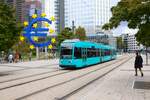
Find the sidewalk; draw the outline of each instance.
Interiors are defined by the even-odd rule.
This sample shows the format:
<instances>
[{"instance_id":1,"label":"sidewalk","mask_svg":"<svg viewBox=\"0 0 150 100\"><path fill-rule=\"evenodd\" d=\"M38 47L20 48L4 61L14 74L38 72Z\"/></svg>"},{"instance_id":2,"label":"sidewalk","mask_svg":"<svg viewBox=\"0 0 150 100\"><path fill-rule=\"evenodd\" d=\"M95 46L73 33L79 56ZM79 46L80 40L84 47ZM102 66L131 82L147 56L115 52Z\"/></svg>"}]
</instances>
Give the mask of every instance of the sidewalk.
<instances>
[{"instance_id":1,"label":"sidewalk","mask_svg":"<svg viewBox=\"0 0 150 100\"><path fill-rule=\"evenodd\" d=\"M114 71L105 76L104 78L99 80L92 85L94 86L87 87L89 88L85 90L89 91L83 95L79 97L80 99L78 100L150 100L150 66L145 66L143 67L144 77L141 77L139 70L138 72L138 76L134 76L135 72L134 71L134 62L135 58L133 58L123 65ZM145 64L145 58L143 55L144 62ZM144 83L147 82L149 83ZM136 84L136 88L135 86Z\"/></svg>"}]
</instances>

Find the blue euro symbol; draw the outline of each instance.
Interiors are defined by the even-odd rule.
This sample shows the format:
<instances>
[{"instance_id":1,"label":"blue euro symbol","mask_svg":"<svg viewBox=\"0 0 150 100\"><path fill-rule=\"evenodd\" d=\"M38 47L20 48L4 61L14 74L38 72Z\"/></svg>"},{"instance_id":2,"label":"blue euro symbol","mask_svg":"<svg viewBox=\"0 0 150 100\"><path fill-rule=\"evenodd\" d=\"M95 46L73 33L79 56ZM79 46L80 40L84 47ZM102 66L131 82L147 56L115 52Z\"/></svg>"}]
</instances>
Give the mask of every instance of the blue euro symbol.
<instances>
[{"instance_id":1,"label":"blue euro symbol","mask_svg":"<svg viewBox=\"0 0 150 100\"><path fill-rule=\"evenodd\" d=\"M38 43L33 40L32 41L32 37L36 36L37 37L47 37L47 33L49 30L49 28L34 28L31 26L35 23L44 21L45 22L49 22L47 23L52 24L52 21L48 20L50 19L44 18L35 18L37 19L33 19L32 22L27 26L29 27L24 28L24 32L26 32L22 35L25 36L30 42L30 43L36 47L45 47L51 44L51 41L50 40L42 43Z\"/></svg>"}]
</instances>

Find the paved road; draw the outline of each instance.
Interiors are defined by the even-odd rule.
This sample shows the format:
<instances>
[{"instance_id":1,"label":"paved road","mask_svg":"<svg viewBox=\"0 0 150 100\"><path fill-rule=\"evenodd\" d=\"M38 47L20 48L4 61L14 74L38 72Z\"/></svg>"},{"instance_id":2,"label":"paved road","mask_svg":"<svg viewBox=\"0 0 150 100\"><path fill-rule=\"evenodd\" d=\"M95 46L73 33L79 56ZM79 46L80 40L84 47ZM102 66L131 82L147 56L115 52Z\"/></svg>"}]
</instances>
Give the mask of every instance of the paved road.
<instances>
[{"instance_id":1,"label":"paved road","mask_svg":"<svg viewBox=\"0 0 150 100\"><path fill-rule=\"evenodd\" d=\"M58 67L58 59L37 61L21 63L13 64L8 64L0 65L0 71L1 75L0 80L0 98L3 100L145 100L143 99L139 99L137 96L137 99L130 99L130 94L129 90L133 92L137 92L132 87L133 83L133 79L137 79L138 80L143 78L139 77L134 77L133 74L133 67L131 67L132 64L134 59L132 59L133 55L122 55L124 56L120 56L117 60L115 60L101 64L86 68L78 70L64 70ZM145 75L143 79L147 79ZM143 72L147 73L145 71L149 69L147 69Z\"/></svg>"},{"instance_id":2,"label":"paved road","mask_svg":"<svg viewBox=\"0 0 150 100\"><path fill-rule=\"evenodd\" d=\"M135 75L133 64L134 66L134 59L135 58L131 59L127 62L117 69L108 74L104 77L103 78L98 80L92 84L85 88L80 91L74 95L73 95L69 98L66 100L150 100L150 66L146 66L144 65L143 69L144 75L144 77L141 77L140 73L138 73L138 76L134 76L134 73ZM134 88L135 81L136 82L144 82L140 85L143 87L145 87L144 81L145 82L149 82L148 84L149 88L141 89L143 88ZM143 56L144 62L145 63L145 56ZM150 63L150 58L149 61Z\"/></svg>"}]
</instances>

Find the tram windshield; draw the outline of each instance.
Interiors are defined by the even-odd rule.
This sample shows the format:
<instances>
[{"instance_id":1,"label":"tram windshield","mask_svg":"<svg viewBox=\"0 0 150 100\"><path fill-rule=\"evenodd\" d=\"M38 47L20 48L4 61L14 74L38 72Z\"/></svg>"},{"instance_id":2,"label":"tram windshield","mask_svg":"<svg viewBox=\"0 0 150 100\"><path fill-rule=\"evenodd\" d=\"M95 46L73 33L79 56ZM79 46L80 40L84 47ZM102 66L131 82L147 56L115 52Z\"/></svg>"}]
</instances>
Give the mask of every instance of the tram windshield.
<instances>
[{"instance_id":1,"label":"tram windshield","mask_svg":"<svg viewBox=\"0 0 150 100\"><path fill-rule=\"evenodd\" d=\"M60 54L61 58L62 59L71 59L72 57L72 48L65 47L61 47L61 56Z\"/></svg>"}]
</instances>

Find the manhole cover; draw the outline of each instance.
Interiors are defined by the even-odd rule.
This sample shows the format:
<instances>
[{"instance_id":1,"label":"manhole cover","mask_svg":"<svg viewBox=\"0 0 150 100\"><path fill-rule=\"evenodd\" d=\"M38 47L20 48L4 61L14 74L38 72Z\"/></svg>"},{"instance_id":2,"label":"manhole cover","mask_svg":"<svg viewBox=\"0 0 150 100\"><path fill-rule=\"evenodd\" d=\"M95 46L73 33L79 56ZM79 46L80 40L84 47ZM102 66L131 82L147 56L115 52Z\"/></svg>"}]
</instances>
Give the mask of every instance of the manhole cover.
<instances>
[{"instance_id":1,"label":"manhole cover","mask_svg":"<svg viewBox=\"0 0 150 100\"><path fill-rule=\"evenodd\" d=\"M137 89L150 89L150 82L139 81L135 81L134 83L134 87L132 88Z\"/></svg>"}]
</instances>

